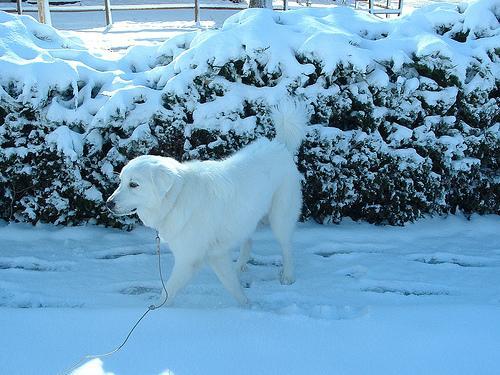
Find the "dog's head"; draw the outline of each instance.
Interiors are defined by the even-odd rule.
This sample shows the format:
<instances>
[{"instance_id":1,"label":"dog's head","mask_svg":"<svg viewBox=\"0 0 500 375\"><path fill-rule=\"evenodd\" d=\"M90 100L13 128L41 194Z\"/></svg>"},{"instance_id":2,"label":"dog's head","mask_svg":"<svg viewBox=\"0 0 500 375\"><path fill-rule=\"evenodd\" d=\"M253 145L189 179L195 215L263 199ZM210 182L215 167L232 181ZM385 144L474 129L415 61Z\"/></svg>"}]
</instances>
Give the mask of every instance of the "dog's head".
<instances>
[{"instance_id":1,"label":"dog's head","mask_svg":"<svg viewBox=\"0 0 500 375\"><path fill-rule=\"evenodd\" d=\"M158 156L144 155L133 159L123 168L120 174L120 185L108 199L106 203L107 208L114 214L119 216L128 215L150 209L158 210L167 196L174 186L180 184L181 177L179 173L181 164L171 158L166 158Z\"/></svg>"}]
</instances>

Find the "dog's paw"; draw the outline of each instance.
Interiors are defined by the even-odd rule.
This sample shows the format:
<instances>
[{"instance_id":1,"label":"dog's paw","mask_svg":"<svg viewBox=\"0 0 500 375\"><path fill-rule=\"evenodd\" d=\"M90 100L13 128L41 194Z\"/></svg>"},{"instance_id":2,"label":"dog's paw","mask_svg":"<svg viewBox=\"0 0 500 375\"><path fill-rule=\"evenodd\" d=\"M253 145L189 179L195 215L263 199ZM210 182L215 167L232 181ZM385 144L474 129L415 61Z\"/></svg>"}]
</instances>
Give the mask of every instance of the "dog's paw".
<instances>
[{"instance_id":1,"label":"dog's paw","mask_svg":"<svg viewBox=\"0 0 500 375\"><path fill-rule=\"evenodd\" d=\"M239 304L241 308L245 309L249 309L253 306L252 305L248 298L244 298L246 299L243 301L239 301Z\"/></svg>"},{"instance_id":2,"label":"dog's paw","mask_svg":"<svg viewBox=\"0 0 500 375\"><path fill-rule=\"evenodd\" d=\"M280 281L282 285L290 285L294 283L295 282L295 278L293 274L289 274L282 272L280 275Z\"/></svg>"},{"instance_id":3,"label":"dog's paw","mask_svg":"<svg viewBox=\"0 0 500 375\"><path fill-rule=\"evenodd\" d=\"M245 264L238 264L237 266L237 270L242 273L242 272L246 272L248 270L248 266L245 262Z\"/></svg>"}]
</instances>

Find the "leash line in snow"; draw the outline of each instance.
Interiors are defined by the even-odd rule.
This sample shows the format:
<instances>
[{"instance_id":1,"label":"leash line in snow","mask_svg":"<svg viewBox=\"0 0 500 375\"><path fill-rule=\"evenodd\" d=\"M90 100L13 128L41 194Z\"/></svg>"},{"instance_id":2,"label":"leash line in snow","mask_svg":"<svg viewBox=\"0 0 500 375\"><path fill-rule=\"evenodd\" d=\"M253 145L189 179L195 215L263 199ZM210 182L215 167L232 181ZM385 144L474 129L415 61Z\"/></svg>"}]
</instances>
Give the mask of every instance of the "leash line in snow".
<instances>
[{"instance_id":1,"label":"leash line in snow","mask_svg":"<svg viewBox=\"0 0 500 375\"><path fill-rule=\"evenodd\" d=\"M135 329L149 312L157 309L163 306L167 302L168 298L168 293L164 281L162 273L161 260L160 239L159 234L160 233L156 232L156 241L158 261L158 269L163 290L165 293L165 297L163 301L158 305L151 304L148 308L136 322L133 326L129 331L127 335L121 344L113 350L109 352L101 354L90 355L86 355L68 369L59 374L64 375L70 374L77 368L87 360L98 358L106 357L111 355L117 352L125 345Z\"/></svg>"}]
</instances>

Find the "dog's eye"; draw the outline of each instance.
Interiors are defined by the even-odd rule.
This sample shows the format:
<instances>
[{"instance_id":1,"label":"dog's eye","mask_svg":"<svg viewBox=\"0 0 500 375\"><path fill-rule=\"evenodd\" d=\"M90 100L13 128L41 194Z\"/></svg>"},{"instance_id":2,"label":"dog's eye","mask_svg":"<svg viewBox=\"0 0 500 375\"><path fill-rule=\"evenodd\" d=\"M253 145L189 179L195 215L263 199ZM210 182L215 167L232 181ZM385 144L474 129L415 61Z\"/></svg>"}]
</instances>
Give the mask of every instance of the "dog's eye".
<instances>
[{"instance_id":1,"label":"dog's eye","mask_svg":"<svg viewBox=\"0 0 500 375\"><path fill-rule=\"evenodd\" d=\"M135 188L139 186L136 182L131 181L130 183L129 181L129 187L131 188Z\"/></svg>"}]
</instances>

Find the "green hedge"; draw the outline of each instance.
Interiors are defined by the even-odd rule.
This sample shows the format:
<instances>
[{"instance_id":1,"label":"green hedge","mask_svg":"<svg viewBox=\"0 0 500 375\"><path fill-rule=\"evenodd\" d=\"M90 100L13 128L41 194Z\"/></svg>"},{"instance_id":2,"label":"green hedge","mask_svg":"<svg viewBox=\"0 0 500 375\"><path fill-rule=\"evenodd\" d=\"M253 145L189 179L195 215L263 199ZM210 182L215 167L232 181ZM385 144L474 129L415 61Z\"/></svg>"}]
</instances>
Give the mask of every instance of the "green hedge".
<instances>
[{"instance_id":1,"label":"green hedge","mask_svg":"<svg viewBox=\"0 0 500 375\"><path fill-rule=\"evenodd\" d=\"M136 219L111 217L104 207L104 202L118 184L117 173L129 159L147 153L168 156L184 161L194 159L218 159L229 155L258 137L274 138L274 129L270 119L270 106L286 95L306 103L310 120L307 135L297 154L297 163L303 175L303 218L325 223L338 223L345 217L376 223L401 225L428 214L463 213L500 213L500 121L499 76L500 46L498 29L487 28L480 33L468 27L468 8L449 6L445 10L455 10L453 23L434 25L433 37L452 48L482 48L481 58L469 55L465 71L448 54L406 51L406 60L373 58L364 66L343 61L328 70L324 61L305 50L292 52L297 66L309 73L294 75L282 65L270 66L274 46L252 49L245 47L237 58L197 60L208 54L211 38L234 32L230 27L251 28L253 23L274 22L278 25L303 25L296 20L310 18L326 20L330 17L353 17L369 31L366 40L377 41L397 34L397 25L414 22L418 17L384 23L379 20L373 28L371 18L359 21L351 10L306 10L281 14L260 10L248 10L230 19L222 30L181 36L166 42L163 46L146 49L152 56L141 59L132 50L119 64L130 66L125 73L136 78L140 76L145 93L129 95L124 108L102 97L109 81L80 77L73 86L62 87L55 85L46 93L34 92L34 97L43 96L43 100L26 100L21 82L2 77L0 98L0 218L11 221L42 222L73 225L89 222L129 228ZM49 111L54 102L68 109L76 99L86 103L102 103L110 108L103 117L98 113L71 120L54 118ZM61 131L61 140L76 137L74 155L49 135ZM489 12L499 18L499 8L484 0L473 6ZM160 99L153 111L149 94ZM147 117L134 122L134 117L142 113ZM428 8L429 15L440 9ZM387 30L374 37L380 28ZM363 49L354 43L352 49Z\"/></svg>"}]
</instances>

